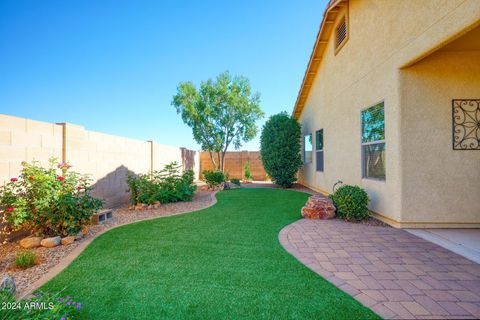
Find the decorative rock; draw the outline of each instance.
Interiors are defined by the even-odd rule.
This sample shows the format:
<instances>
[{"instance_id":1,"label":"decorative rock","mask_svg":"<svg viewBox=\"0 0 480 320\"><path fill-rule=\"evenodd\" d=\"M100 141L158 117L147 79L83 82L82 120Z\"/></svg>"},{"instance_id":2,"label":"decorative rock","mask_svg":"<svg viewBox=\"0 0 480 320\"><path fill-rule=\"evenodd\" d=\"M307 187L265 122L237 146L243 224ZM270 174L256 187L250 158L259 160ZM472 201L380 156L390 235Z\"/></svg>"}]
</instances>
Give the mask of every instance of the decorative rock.
<instances>
[{"instance_id":1,"label":"decorative rock","mask_svg":"<svg viewBox=\"0 0 480 320\"><path fill-rule=\"evenodd\" d=\"M15 295L16 291L16 286L15 281L13 277L9 275L8 275L4 277L0 283L0 291L5 290L11 294L11 295Z\"/></svg>"},{"instance_id":2,"label":"decorative rock","mask_svg":"<svg viewBox=\"0 0 480 320\"><path fill-rule=\"evenodd\" d=\"M75 241L75 237L73 236L68 236L61 239L61 244L64 245L68 245L74 242Z\"/></svg>"},{"instance_id":3,"label":"decorative rock","mask_svg":"<svg viewBox=\"0 0 480 320\"><path fill-rule=\"evenodd\" d=\"M42 238L40 237L29 237L22 239L19 244L22 248L27 249L35 248L40 246Z\"/></svg>"},{"instance_id":4,"label":"decorative rock","mask_svg":"<svg viewBox=\"0 0 480 320\"><path fill-rule=\"evenodd\" d=\"M76 239L77 241L82 239L83 238L83 234L80 230L75 237L75 241Z\"/></svg>"},{"instance_id":5,"label":"decorative rock","mask_svg":"<svg viewBox=\"0 0 480 320\"><path fill-rule=\"evenodd\" d=\"M41 241L41 244L43 247L52 248L57 246L60 245L61 241L61 237L59 236L55 236L57 237L46 238Z\"/></svg>"},{"instance_id":6,"label":"decorative rock","mask_svg":"<svg viewBox=\"0 0 480 320\"><path fill-rule=\"evenodd\" d=\"M81 230L83 231L81 231L84 236L85 236L89 233L89 229L88 226L86 226Z\"/></svg>"},{"instance_id":7,"label":"decorative rock","mask_svg":"<svg viewBox=\"0 0 480 320\"><path fill-rule=\"evenodd\" d=\"M198 190L201 191L208 191L211 189L207 186L209 185L203 185L199 187Z\"/></svg>"},{"instance_id":8,"label":"decorative rock","mask_svg":"<svg viewBox=\"0 0 480 320\"><path fill-rule=\"evenodd\" d=\"M225 190L230 189L237 189L241 187L233 183L229 182L225 182L224 185L223 189Z\"/></svg>"},{"instance_id":9,"label":"decorative rock","mask_svg":"<svg viewBox=\"0 0 480 320\"><path fill-rule=\"evenodd\" d=\"M229 182L228 185L229 183L229 188L232 189L239 189L240 187L239 185Z\"/></svg>"},{"instance_id":10,"label":"decorative rock","mask_svg":"<svg viewBox=\"0 0 480 320\"><path fill-rule=\"evenodd\" d=\"M335 208L331 199L321 194L317 194L310 196L306 204L301 210L303 218L312 219L330 219L334 217L336 208Z\"/></svg>"},{"instance_id":11,"label":"decorative rock","mask_svg":"<svg viewBox=\"0 0 480 320\"><path fill-rule=\"evenodd\" d=\"M135 205L134 209L138 211L140 211L148 209L148 205L144 204L139 204Z\"/></svg>"}]
</instances>

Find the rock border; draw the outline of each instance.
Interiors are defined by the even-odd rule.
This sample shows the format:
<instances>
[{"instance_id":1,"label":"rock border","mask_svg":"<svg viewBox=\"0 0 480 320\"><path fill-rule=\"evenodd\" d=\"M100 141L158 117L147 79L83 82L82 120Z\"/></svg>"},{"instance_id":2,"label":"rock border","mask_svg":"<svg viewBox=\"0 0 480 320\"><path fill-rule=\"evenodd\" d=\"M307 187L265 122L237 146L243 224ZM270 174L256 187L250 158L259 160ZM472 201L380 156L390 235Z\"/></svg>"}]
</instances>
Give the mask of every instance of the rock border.
<instances>
[{"instance_id":1,"label":"rock border","mask_svg":"<svg viewBox=\"0 0 480 320\"><path fill-rule=\"evenodd\" d=\"M62 258L60 262L50 269L50 270L35 281L25 289L17 293L16 295L18 299L24 299L32 296L34 291L36 290L52 279L72 263L96 238L105 233L116 228L135 223L179 215L194 212L208 208L216 204L217 203L216 192L217 191L210 193L210 203L203 208L192 211L181 211L161 216L151 217L141 219L124 223L122 223L100 231L90 238L87 239L81 243L64 257Z\"/></svg>"}]
</instances>

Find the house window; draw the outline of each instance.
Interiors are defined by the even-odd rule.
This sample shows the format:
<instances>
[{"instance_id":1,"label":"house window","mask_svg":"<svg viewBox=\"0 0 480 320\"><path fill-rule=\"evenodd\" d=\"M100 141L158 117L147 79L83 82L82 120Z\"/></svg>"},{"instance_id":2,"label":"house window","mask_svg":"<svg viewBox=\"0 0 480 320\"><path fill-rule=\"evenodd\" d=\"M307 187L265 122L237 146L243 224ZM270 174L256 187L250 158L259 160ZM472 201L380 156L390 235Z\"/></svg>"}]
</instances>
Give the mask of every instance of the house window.
<instances>
[{"instance_id":1,"label":"house window","mask_svg":"<svg viewBox=\"0 0 480 320\"><path fill-rule=\"evenodd\" d=\"M312 161L312 134L309 134L304 136L304 162L305 164L313 162Z\"/></svg>"},{"instance_id":2,"label":"house window","mask_svg":"<svg viewBox=\"0 0 480 320\"><path fill-rule=\"evenodd\" d=\"M316 131L315 141L316 143L316 149L315 147L316 153L316 171L320 171L323 172L324 170L324 162L323 141L323 129L321 129Z\"/></svg>"},{"instance_id":3,"label":"house window","mask_svg":"<svg viewBox=\"0 0 480 320\"><path fill-rule=\"evenodd\" d=\"M385 180L386 176L385 169L385 131L384 108L384 103L382 102L362 111L361 113L362 131L362 169L364 178L372 178Z\"/></svg>"},{"instance_id":4,"label":"house window","mask_svg":"<svg viewBox=\"0 0 480 320\"><path fill-rule=\"evenodd\" d=\"M335 54L341 49L348 39L348 24L346 15L344 15L340 20L335 29Z\"/></svg>"}]
</instances>

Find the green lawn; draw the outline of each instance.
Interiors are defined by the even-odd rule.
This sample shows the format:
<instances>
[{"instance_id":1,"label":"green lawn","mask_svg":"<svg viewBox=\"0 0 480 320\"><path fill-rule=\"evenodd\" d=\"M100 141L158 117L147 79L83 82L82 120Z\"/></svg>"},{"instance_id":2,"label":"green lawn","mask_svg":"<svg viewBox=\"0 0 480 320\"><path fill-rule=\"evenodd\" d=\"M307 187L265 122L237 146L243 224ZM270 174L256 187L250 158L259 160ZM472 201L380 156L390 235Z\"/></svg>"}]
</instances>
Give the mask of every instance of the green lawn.
<instances>
[{"instance_id":1,"label":"green lawn","mask_svg":"<svg viewBox=\"0 0 480 320\"><path fill-rule=\"evenodd\" d=\"M379 318L373 312L304 266L282 248L278 241L278 233L283 227L300 218L300 209L307 199L307 194L293 191L266 189L239 189L217 193L218 203L212 207L196 212L132 224L112 230L97 239L67 268L41 289L58 290L66 288L64 295L70 295L82 303L82 314L84 319L240 319L368 319Z\"/></svg>"}]
</instances>

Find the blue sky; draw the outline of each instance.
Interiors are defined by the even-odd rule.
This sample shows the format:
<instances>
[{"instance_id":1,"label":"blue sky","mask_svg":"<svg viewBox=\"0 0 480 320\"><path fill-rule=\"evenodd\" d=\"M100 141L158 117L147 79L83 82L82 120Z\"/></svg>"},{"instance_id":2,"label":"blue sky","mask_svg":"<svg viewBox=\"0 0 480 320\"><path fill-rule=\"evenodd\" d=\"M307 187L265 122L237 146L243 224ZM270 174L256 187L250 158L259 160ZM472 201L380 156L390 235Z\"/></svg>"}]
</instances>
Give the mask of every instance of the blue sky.
<instances>
[{"instance_id":1,"label":"blue sky","mask_svg":"<svg viewBox=\"0 0 480 320\"><path fill-rule=\"evenodd\" d=\"M253 88L261 93L261 106L267 117L259 123L260 128L268 116L286 110L291 113L327 0L277 1L129 1L114 0L48 1L0 0L0 113L51 122L69 122L82 125L91 130L146 140L152 139L164 144L197 148L189 128L183 124L170 102L180 81L191 81L197 84L226 70L249 78ZM259 136L254 140L243 146L242 150L258 150Z\"/></svg>"}]
</instances>

